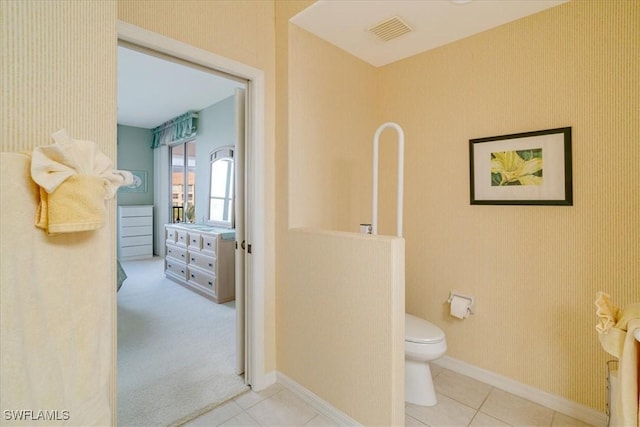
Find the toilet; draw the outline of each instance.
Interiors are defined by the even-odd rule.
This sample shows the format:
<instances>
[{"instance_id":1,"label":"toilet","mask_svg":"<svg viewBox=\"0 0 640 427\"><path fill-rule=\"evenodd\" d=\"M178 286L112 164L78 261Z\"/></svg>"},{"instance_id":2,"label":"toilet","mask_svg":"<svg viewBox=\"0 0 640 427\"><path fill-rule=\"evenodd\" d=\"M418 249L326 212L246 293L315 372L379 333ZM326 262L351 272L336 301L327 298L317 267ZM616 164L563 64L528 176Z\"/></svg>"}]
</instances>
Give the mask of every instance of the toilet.
<instances>
[{"instance_id":1,"label":"toilet","mask_svg":"<svg viewBox=\"0 0 640 427\"><path fill-rule=\"evenodd\" d=\"M419 406L434 406L437 401L432 379L429 362L443 356L447 350L444 332L435 325L421 318L410 314L405 314L405 401Z\"/></svg>"}]
</instances>

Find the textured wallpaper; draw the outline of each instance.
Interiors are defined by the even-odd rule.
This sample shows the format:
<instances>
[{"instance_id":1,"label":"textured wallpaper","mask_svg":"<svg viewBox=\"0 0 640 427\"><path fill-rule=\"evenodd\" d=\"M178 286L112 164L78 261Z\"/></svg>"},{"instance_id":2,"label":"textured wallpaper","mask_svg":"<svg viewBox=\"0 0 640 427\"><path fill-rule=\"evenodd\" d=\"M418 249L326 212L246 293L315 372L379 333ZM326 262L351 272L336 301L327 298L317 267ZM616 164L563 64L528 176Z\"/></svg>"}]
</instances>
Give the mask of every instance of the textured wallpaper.
<instances>
[{"instance_id":1,"label":"textured wallpaper","mask_svg":"<svg viewBox=\"0 0 640 427\"><path fill-rule=\"evenodd\" d=\"M2 260L12 266L11 271L23 271L18 281L2 282L3 294L13 290L34 304L25 305L23 315L27 320L31 309L48 320L30 326L26 320L22 324L25 341L22 355L16 352L17 345L3 346L3 409L68 410L71 423L86 425L107 425L114 421L116 391L114 364L115 356L115 258L115 202L108 201L107 226L94 232L49 237L33 227L33 216L2 217ZM115 1L24 1L2 0L0 4L0 78L2 82L0 101L1 151L30 151L36 146L53 144L50 134L64 127L73 138L95 141L105 154L115 161L116 143L116 5ZM31 231L21 236L22 244L30 244L32 260L11 258L18 252L10 249L19 240L9 236L19 228ZM29 391L29 384L24 378L37 375L39 356L41 368L54 361L59 365L39 381L36 389ZM15 366L5 370L12 360L22 365L16 375ZM10 310L12 300L2 300L3 310ZM21 197L15 205L25 205ZM40 335L48 338L33 342ZM56 295L69 295L57 300ZM30 287L29 280L37 281Z\"/></svg>"},{"instance_id":2,"label":"textured wallpaper","mask_svg":"<svg viewBox=\"0 0 640 427\"><path fill-rule=\"evenodd\" d=\"M640 59L640 2L574 1L382 68L380 100L384 116L398 121L406 131L405 217L407 293L407 310L439 324L447 334L449 356L602 411L605 403L605 361L611 357L601 349L595 330L595 297L597 290L607 291L620 306L640 300L640 178L636 171L640 158ZM572 126L574 207L469 205L468 139L554 128ZM463 322L448 316L447 295L453 289L477 296L477 313ZM395 212L387 210L380 220L392 226ZM387 193L388 206L396 193Z\"/></svg>"}]
</instances>

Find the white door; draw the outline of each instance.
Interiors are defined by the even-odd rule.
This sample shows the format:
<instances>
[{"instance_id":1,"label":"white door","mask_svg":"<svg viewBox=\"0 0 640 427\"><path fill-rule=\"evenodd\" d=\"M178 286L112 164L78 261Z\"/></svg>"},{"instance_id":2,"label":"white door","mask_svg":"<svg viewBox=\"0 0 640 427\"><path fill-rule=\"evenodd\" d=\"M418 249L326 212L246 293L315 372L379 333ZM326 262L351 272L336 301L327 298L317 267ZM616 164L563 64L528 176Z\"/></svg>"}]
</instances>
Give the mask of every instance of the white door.
<instances>
[{"instance_id":1,"label":"white door","mask_svg":"<svg viewBox=\"0 0 640 427\"><path fill-rule=\"evenodd\" d=\"M245 258L246 238L246 224L245 197L246 193L245 182L245 148L246 142L245 89L235 89L235 98L236 139L234 156L235 169L235 208L236 256L235 268L236 324L236 371L237 375L244 373L245 384L249 382L249 378L246 360L246 333L245 328L247 324L246 319L246 276L245 272L246 266Z\"/></svg>"}]
</instances>

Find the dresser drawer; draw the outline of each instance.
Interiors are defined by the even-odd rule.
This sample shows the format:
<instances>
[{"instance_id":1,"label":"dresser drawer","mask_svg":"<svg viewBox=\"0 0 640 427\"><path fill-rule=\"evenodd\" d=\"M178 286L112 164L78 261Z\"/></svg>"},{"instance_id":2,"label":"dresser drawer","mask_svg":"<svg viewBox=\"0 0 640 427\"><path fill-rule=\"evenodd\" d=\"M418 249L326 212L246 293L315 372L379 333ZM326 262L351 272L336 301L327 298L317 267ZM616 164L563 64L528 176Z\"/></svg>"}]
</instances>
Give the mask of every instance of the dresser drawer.
<instances>
[{"instance_id":1,"label":"dresser drawer","mask_svg":"<svg viewBox=\"0 0 640 427\"><path fill-rule=\"evenodd\" d=\"M189 252L189 264L193 264L207 271L215 272L215 257L201 253L193 252Z\"/></svg>"},{"instance_id":2,"label":"dresser drawer","mask_svg":"<svg viewBox=\"0 0 640 427\"><path fill-rule=\"evenodd\" d=\"M188 281L205 288L209 290L215 294L215 276L213 273L209 274L199 269L191 266L188 270Z\"/></svg>"},{"instance_id":3,"label":"dresser drawer","mask_svg":"<svg viewBox=\"0 0 640 427\"><path fill-rule=\"evenodd\" d=\"M202 248L202 237L200 233L193 232L189 232L188 235L188 245L190 250L195 250L200 251Z\"/></svg>"},{"instance_id":4,"label":"dresser drawer","mask_svg":"<svg viewBox=\"0 0 640 427\"><path fill-rule=\"evenodd\" d=\"M179 247L170 245L166 245L166 255L174 258L185 263L187 262L187 250L184 248Z\"/></svg>"},{"instance_id":5,"label":"dresser drawer","mask_svg":"<svg viewBox=\"0 0 640 427\"><path fill-rule=\"evenodd\" d=\"M120 242L121 250L127 247L153 244L153 239L152 235L147 235L137 236L133 236L125 237L121 237Z\"/></svg>"},{"instance_id":6,"label":"dresser drawer","mask_svg":"<svg viewBox=\"0 0 640 427\"><path fill-rule=\"evenodd\" d=\"M172 228L166 228L166 241L169 243L173 243L175 244L177 240L177 233L176 229Z\"/></svg>"},{"instance_id":7,"label":"dresser drawer","mask_svg":"<svg viewBox=\"0 0 640 427\"><path fill-rule=\"evenodd\" d=\"M147 258L152 256L153 249L153 245L151 243L147 245L143 245L124 247L120 248L119 254L119 258L123 260L132 259Z\"/></svg>"},{"instance_id":8,"label":"dresser drawer","mask_svg":"<svg viewBox=\"0 0 640 427\"><path fill-rule=\"evenodd\" d=\"M176 243L179 245L184 246L186 247L188 243L188 234L186 230L176 230Z\"/></svg>"},{"instance_id":9,"label":"dresser drawer","mask_svg":"<svg viewBox=\"0 0 640 427\"><path fill-rule=\"evenodd\" d=\"M120 218L131 217L149 217L153 215L153 205L145 206L131 206L122 205L120 208Z\"/></svg>"},{"instance_id":10,"label":"dresser drawer","mask_svg":"<svg viewBox=\"0 0 640 427\"><path fill-rule=\"evenodd\" d=\"M165 262L166 271L180 277L181 279L186 280L187 278L187 268L186 264L168 259L166 259Z\"/></svg>"},{"instance_id":11,"label":"dresser drawer","mask_svg":"<svg viewBox=\"0 0 640 427\"><path fill-rule=\"evenodd\" d=\"M119 221L120 227L124 227L145 226L151 226L153 221L151 217L121 217Z\"/></svg>"},{"instance_id":12,"label":"dresser drawer","mask_svg":"<svg viewBox=\"0 0 640 427\"><path fill-rule=\"evenodd\" d=\"M147 235L151 236L153 234L152 225L142 225L140 226L132 226L122 227L120 232L121 237L142 236Z\"/></svg>"},{"instance_id":13,"label":"dresser drawer","mask_svg":"<svg viewBox=\"0 0 640 427\"><path fill-rule=\"evenodd\" d=\"M217 239L215 235L203 235L202 238L202 251L205 251L215 253L217 248Z\"/></svg>"}]
</instances>

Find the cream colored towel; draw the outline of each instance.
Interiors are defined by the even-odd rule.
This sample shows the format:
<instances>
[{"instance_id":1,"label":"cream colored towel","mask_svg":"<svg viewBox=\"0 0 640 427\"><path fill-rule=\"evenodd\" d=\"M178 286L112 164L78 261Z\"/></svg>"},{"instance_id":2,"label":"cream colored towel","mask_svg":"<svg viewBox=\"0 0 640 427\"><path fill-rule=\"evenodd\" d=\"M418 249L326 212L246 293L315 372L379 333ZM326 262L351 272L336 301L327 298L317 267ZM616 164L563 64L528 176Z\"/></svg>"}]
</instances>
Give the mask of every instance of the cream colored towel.
<instances>
[{"instance_id":1,"label":"cream colored towel","mask_svg":"<svg viewBox=\"0 0 640 427\"><path fill-rule=\"evenodd\" d=\"M3 427L77 427L102 427L116 425L112 417L111 392L116 387L113 354L115 287L113 243L114 228L109 215L105 227L90 233L66 233L52 237L32 225L38 202L38 188L30 176L31 159L24 154L0 153L0 207L1 229L0 252L0 406L2 413L0 423ZM43 419L38 411L47 411L50 418ZM113 207L114 201L107 201L107 206Z\"/></svg>"},{"instance_id":2,"label":"cream colored towel","mask_svg":"<svg viewBox=\"0 0 640 427\"><path fill-rule=\"evenodd\" d=\"M612 303L609 294L602 292L598 292L595 304L597 308L596 313L598 320L595 328L598 333L598 337L601 344L605 351L618 359L622 353L622 349L626 335L626 328L623 329L615 327L619 319L620 311L618 307Z\"/></svg>"},{"instance_id":3,"label":"cream colored towel","mask_svg":"<svg viewBox=\"0 0 640 427\"><path fill-rule=\"evenodd\" d=\"M601 291L597 293L595 304L597 308L596 313L598 317L598 324L596 325L596 329L599 333L606 332L616 324L619 313L619 308L611 302L610 295Z\"/></svg>"},{"instance_id":4,"label":"cream colored towel","mask_svg":"<svg viewBox=\"0 0 640 427\"><path fill-rule=\"evenodd\" d=\"M638 393L640 388L639 382L640 344L635 338L634 333L635 329L640 328L640 314L634 318L629 320L622 353L619 360L619 384L617 410L618 425L627 427L632 426L640 427L640 402ZM639 312L640 310L640 304L636 304Z\"/></svg>"},{"instance_id":5,"label":"cream colored towel","mask_svg":"<svg viewBox=\"0 0 640 427\"><path fill-rule=\"evenodd\" d=\"M616 421L614 425L624 427L640 426L640 411L639 390L640 374L639 370L640 360L640 343L635 339L634 332L640 325L640 303L633 303L626 306L621 310L612 303L609 295L603 292L598 292L596 302L597 309L596 313L599 319L596 329L603 348L610 354L619 359L618 378L618 389L615 393L617 400L611 403L616 416L611 419Z\"/></svg>"},{"instance_id":6,"label":"cream colored towel","mask_svg":"<svg viewBox=\"0 0 640 427\"><path fill-rule=\"evenodd\" d=\"M114 170L110 159L100 151L95 142L71 139L64 129L52 134L55 144L34 148L31 163L31 178L40 186L40 197L35 222L37 227L44 229L50 234L85 231L98 229L104 225L106 214L104 200L113 198L119 186L129 185L134 181L131 172Z\"/></svg>"}]
</instances>

